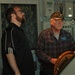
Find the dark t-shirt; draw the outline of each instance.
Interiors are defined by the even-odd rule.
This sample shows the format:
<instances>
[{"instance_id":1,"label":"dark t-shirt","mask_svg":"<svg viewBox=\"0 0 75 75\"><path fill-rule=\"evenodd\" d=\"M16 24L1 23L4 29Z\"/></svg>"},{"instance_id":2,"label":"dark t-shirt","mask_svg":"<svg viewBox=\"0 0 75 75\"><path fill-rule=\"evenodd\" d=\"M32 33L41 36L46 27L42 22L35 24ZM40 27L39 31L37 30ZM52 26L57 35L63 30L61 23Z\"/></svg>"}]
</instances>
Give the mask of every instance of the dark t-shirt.
<instances>
[{"instance_id":1,"label":"dark t-shirt","mask_svg":"<svg viewBox=\"0 0 75 75\"><path fill-rule=\"evenodd\" d=\"M21 75L34 75L34 66L32 54L29 46L28 40L25 35L24 31L19 27L16 25L12 23L5 29L5 30L2 36L2 52L3 66L3 74L1 75L14 75L14 73L9 65L8 60L7 62L6 54L10 53L11 51L14 55L16 60L16 62L21 73Z\"/></svg>"}]
</instances>

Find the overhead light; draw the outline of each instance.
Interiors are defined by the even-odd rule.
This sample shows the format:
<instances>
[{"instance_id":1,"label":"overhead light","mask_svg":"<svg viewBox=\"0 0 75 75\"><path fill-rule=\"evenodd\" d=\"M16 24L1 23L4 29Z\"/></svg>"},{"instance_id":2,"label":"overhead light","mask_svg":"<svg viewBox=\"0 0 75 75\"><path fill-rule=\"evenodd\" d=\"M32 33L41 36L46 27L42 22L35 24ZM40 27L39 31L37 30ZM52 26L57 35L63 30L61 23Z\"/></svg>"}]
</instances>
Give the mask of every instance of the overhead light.
<instances>
[{"instance_id":1,"label":"overhead light","mask_svg":"<svg viewBox=\"0 0 75 75\"><path fill-rule=\"evenodd\" d=\"M68 17L72 17L72 14L69 14Z\"/></svg>"},{"instance_id":2,"label":"overhead light","mask_svg":"<svg viewBox=\"0 0 75 75\"><path fill-rule=\"evenodd\" d=\"M73 8L69 7L69 11L70 10Z\"/></svg>"}]
</instances>

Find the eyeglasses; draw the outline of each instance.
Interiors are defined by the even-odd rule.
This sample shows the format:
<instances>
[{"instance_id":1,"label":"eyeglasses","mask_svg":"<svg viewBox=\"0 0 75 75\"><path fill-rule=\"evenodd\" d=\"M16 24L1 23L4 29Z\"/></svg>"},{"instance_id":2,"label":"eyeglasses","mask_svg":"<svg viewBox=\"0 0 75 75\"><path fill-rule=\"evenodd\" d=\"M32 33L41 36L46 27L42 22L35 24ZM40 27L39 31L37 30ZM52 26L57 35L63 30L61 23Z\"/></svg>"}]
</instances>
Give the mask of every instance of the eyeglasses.
<instances>
[{"instance_id":1,"label":"eyeglasses","mask_svg":"<svg viewBox=\"0 0 75 75\"><path fill-rule=\"evenodd\" d=\"M17 10L19 11L15 11L18 12L23 13L25 11L21 10Z\"/></svg>"}]
</instances>

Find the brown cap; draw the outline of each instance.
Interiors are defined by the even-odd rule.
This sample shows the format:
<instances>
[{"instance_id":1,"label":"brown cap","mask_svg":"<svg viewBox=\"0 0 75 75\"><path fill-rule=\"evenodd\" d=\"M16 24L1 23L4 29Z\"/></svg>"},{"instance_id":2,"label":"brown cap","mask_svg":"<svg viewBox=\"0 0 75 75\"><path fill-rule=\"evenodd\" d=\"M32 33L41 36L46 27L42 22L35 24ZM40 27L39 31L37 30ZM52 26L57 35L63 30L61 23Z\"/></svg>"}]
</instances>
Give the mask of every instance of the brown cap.
<instances>
[{"instance_id":1,"label":"brown cap","mask_svg":"<svg viewBox=\"0 0 75 75\"><path fill-rule=\"evenodd\" d=\"M51 18L61 18L63 21L64 19L63 13L62 15L60 12L54 12L51 16Z\"/></svg>"}]
</instances>

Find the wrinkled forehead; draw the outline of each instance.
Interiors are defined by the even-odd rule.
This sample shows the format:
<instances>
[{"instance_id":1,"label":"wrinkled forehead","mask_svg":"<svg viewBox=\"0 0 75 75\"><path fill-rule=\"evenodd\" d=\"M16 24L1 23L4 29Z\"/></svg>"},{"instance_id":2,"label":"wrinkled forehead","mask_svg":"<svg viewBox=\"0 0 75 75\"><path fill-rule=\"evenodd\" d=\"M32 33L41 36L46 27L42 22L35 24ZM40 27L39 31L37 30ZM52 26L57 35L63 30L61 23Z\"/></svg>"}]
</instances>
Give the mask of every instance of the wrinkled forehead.
<instances>
[{"instance_id":1,"label":"wrinkled forehead","mask_svg":"<svg viewBox=\"0 0 75 75\"><path fill-rule=\"evenodd\" d=\"M62 18L52 18L55 20L62 20Z\"/></svg>"},{"instance_id":2,"label":"wrinkled forehead","mask_svg":"<svg viewBox=\"0 0 75 75\"><path fill-rule=\"evenodd\" d=\"M59 20L63 21L62 18L51 18L51 20L59 21Z\"/></svg>"}]
</instances>

